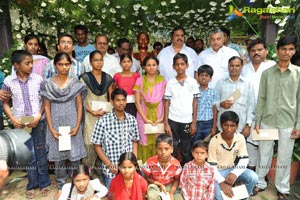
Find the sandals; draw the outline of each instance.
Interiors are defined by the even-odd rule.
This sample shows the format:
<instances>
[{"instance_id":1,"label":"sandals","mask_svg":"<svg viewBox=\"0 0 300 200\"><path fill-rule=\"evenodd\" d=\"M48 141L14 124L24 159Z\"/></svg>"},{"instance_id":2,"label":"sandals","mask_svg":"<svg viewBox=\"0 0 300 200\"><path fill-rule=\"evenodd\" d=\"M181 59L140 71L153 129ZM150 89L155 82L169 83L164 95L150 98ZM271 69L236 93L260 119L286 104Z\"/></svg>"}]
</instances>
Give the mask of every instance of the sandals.
<instances>
[{"instance_id":1,"label":"sandals","mask_svg":"<svg viewBox=\"0 0 300 200\"><path fill-rule=\"evenodd\" d=\"M291 199L289 198L289 194L285 194L281 193L278 191L277 192L278 200L287 200Z\"/></svg>"},{"instance_id":2,"label":"sandals","mask_svg":"<svg viewBox=\"0 0 300 200\"><path fill-rule=\"evenodd\" d=\"M51 191L49 186L47 187L46 187L42 189L41 190L41 196L44 197L48 196L48 195Z\"/></svg>"},{"instance_id":3,"label":"sandals","mask_svg":"<svg viewBox=\"0 0 300 200\"><path fill-rule=\"evenodd\" d=\"M34 190L33 189L31 190L27 190L26 193L26 198L29 199L33 199L34 197Z\"/></svg>"},{"instance_id":4,"label":"sandals","mask_svg":"<svg viewBox=\"0 0 300 200\"><path fill-rule=\"evenodd\" d=\"M252 195L250 196L255 196L260 192L262 192L266 190L264 189L260 189L262 188L255 187L253 190Z\"/></svg>"}]
</instances>

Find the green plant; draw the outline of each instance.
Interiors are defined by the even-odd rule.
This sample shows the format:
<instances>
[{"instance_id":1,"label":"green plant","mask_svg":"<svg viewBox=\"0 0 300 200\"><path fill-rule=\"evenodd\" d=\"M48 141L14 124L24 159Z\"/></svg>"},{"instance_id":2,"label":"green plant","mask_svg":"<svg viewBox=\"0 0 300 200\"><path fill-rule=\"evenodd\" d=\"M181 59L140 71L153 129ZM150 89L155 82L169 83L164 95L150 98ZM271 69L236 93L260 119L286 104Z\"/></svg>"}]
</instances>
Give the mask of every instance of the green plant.
<instances>
[{"instance_id":1,"label":"green plant","mask_svg":"<svg viewBox=\"0 0 300 200\"><path fill-rule=\"evenodd\" d=\"M297 139L295 142L293 151L292 160L293 161L295 161L300 162L300 139Z\"/></svg>"}]
</instances>

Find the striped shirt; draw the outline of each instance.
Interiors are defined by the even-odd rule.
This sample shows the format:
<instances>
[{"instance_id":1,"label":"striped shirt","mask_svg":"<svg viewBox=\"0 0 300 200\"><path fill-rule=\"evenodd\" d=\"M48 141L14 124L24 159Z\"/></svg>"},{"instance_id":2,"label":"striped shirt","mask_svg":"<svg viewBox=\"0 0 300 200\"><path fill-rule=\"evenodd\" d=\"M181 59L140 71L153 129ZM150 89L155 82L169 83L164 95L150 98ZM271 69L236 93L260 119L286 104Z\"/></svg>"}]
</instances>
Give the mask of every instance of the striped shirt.
<instances>
[{"instance_id":1,"label":"striped shirt","mask_svg":"<svg viewBox=\"0 0 300 200\"><path fill-rule=\"evenodd\" d=\"M203 90L199 86L200 96L198 99L197 116L197 121L205 121L212 120L213 118L213 106L217 101L217 95L215 90L210 88Z\"/></svg>"}]
</instances>

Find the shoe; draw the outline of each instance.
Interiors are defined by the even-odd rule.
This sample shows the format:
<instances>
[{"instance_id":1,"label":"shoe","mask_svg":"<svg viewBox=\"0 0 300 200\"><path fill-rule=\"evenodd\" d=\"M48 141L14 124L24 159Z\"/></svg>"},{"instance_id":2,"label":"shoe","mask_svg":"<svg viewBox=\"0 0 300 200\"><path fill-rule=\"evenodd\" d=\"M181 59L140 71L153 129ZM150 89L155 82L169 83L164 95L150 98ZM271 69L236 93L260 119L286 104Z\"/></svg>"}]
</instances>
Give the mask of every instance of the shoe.
<instances>
[{"instance_id":1,"label":"shoe","mask_svg":"<svg viewBox=\"0 0 300 200\"><path fill-rule=\"evenodd\" d=\"M34 190L33 189L31 190L27 190L26 193L26 198L29 199L33 199L34 197Z\"/></svg>"},{"instance_id":2,"label":"shoe","mask_svg":"<svg viewBox=\"0 0 300 200\"><path fill-rule=\"evenodd\" d=\"M250 196L255 196L260 192L262 192L266 190L264 189L260 189L262 188L255 187L253 190L252 195Z\"/></svg>"},{"instance_id":3,"label":"shoe","mask_svg":"<svg viewBox=\"0 0 300 200\"><path fill-rule=\"evenodd\" d=\"M280 193L278 190L277 192L278 200L290 200L289 195L290 194L286 194Z\"/></svg>"},{"instance_id":4,"label":"shoe","mask_svg":"<svg viewBox=\"0 0 300 200\"><path fill-rule=\"evenodd\" d=\"M48 194L49 194L51 190L50 191L50 186L46 187L42 189L41 190L41 196L44 197L48 196Z\"/></svg>"}]
</instances>

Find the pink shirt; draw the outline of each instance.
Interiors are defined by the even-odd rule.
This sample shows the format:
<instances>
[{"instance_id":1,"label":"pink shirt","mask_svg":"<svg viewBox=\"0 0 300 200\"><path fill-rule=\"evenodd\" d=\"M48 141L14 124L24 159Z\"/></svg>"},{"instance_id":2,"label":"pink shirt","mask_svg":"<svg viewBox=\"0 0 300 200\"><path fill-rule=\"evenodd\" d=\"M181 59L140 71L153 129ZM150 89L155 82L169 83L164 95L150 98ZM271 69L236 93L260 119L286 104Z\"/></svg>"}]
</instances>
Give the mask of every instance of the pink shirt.
<instances>
[{"instance_id":1,"label":"pink shirt","mask_svg":"<svg viewBox=\"0 0 300 200\"><path fill-rule=\"evenodd\" d=\"M127 95L134 95L134 93L133 89L135 85L136 81L140 76L137 72L135 72L131 75L133 76L125 77L121 76L121 74L120 73L116 73L113 78L116 83L117 87L120 88L124 89L126 91Z\"/></svg>"}]
</instances>

